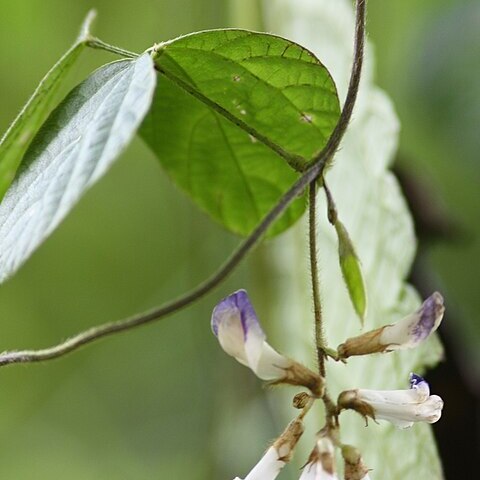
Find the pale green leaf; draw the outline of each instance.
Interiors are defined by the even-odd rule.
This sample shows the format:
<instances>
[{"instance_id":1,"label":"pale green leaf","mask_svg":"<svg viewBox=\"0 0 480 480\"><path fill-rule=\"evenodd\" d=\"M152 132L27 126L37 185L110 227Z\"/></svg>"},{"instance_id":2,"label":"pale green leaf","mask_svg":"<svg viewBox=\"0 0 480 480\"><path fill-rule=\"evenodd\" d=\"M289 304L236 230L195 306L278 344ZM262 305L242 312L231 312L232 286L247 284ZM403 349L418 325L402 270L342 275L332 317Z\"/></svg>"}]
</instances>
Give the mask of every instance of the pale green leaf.
<instances>
[{"instance_id":1,"label":"pale green leaf","mask_svg":"<svg viewBox=\"0 0 480 480\"><path fill-rule=\"evenodd\" d=\"M0 206L0 281L13 274L31 254L59 224L83 195L107 170L131 140L149 108L152 100L156 77L151 58L147 53L137 59L114 62L99 69L73 90L53 112L42 127L26 154L22 167Z\"/></svg>"},{"instance_id":2,"label":"pale green leaf","mask_svg":"<svg viewBox=\"0 0 480 480\"><path fill-rule=\"evenodd\" d=\"M10 185L27 149L51 110L57 94L65 78L86 46L89 35L89 27L94 18L95 14L92 10L87 17L82 27L80 35L74 44L59 60L44 77L35 91L0 141L0 202Z\"/></svg>"},{"instance_id":3,"label":"pale green leaf","mask_svg":"<svg viewBox=\"0 0 480 480\"><path fill-rule=\"evenodd\" d=\"M153 107L142 128L141 134L172 177L192 198L199 206L229 230L246 236L298 177L287 164L300 168L316 153L323 148L338 119L339 108L335 85L326 68L307 50L294 43L279 37L242 30L203 31L159 45L156 62L163 78L159 81ZM278 233L292 224L302 214L304 201L300 199L274 227L270 234Z\"/></svg>"},{"instance_id":4,"label":"pale green leaf","mask_svg":"<svg viewBox=\"0 0 480 480\"><path fill-rule=\"evenodd\" d=\"M371 49L367 47L367 64L352 122L327 178L341 218L344 222L360 259L369 298L369 310L365 320L365 328L369 330L395 321L416 309L422 300L406 282L414 257L416 243L411 216L396 179L389 170L398 140L398 123L390 101L373 83L371 66L373 62ZM341 441L359 447L367 465L374 470L369 474L372 479L439 480L444 477L430 426L418 423L408 430L399 430L386 422L371 422L367 428L360 416L352 412L341 415ZM344 0L269 0L265 5L269 28L289 36L312 48L324 61L336 79L341 98L345 96L350 71L354 22L351 2ZM279 293L272 316L283 338L282 351L310 363L313 359L311 302L310 304L307 265L298 263L306 248L305 231L294 229L282 237L273 261L278 265ZM364 388L387 390L408 388L408 376L411 371L420 373L440 359L441 349L436 335L414 350L354 358L345 365L328 362L328 384L330 393L335 398L343 389ZM337 258L337 241L334 229L322 215L319 221L319 256L324 318L328 343L334 348L348 337L359 333L358 322L345 288ZM297 464L303 464L314 441L312 436L302 455ZM323 198L319 197L318 212L327 211ZM284 259L297 258L296 269ZM312 431L321 427L317 416ZM293 416L290 409L283 421Z\"/></svg>"}]
</instances>

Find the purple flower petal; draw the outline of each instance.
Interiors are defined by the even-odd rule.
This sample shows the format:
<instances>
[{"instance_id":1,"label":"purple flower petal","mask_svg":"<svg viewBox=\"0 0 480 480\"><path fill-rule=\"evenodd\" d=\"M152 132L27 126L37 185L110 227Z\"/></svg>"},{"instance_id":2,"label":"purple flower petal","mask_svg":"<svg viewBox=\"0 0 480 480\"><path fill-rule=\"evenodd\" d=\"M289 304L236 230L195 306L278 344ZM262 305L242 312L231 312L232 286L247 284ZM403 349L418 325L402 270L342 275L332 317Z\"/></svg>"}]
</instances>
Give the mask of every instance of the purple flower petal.
<instances>
[{"instance_id":1,"label":"purple flower petal","mask_svg":"<svg viewBox=\"0 0 480 480\"><path fill-rule=\"evenodd\" d=\"M424 378L414 373L411 373L410 376L410 388L413 388L414 386L418 386L420 383L425 382Z\"/></svg>"},{"instance_id":2,"label":"purple flower petal","mask_svg":"<svg viewBox=\"0 0 480 480\"><path fill-rule=\"evenodd\" d=\"M415 323L411 331L411 333L417 342L422 341L429 336L432 331L436 329L443 315L444 311L443 297L440 293L434 292L431 296L426 299L420 308L418 312L420 316L419 321Z\"/></svg>"},{"instance_id":3,"label":"purple flower petal","mask_svg":"<svg viewBox=\"0 0 480 480\"><path fill-rule=\"evenodd\" d=\"M226 315L239 315L240 320L242 325L242 329L244 333L244 341L246 341L249 331L254 330L256 335L265 338L265 335L260 325L255 311L245 290L241 289L226 297L218 303L213 312L211 322L213 333L218 337L218 329Z\"/></svg>"},{"instance_id":4,"label":"purple flower petal","mask_svg":"<svg viewBox=\"0 0 480 480\"><path fill-rule=\"evenodd\" d=\"M422 377L414 373L410 373L410 388L416 391L421 398L425 397L426 400L430 395L430 387L427 381Z\"/></svg>"}]
</instances>

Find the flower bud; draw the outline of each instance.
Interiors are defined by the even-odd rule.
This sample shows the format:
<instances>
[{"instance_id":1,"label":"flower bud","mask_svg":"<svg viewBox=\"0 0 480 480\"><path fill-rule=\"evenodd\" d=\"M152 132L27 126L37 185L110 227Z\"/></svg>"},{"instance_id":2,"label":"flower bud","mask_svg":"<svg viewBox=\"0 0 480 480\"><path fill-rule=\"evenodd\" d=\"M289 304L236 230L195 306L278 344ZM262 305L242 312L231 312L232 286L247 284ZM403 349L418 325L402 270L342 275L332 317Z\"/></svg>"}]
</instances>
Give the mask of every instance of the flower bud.
<instances>
[{"instance_id":1,"label":"flower bud","mask_svg":"<svg viewBox=\"0 0 480 480\"><path fill-rule=\"evenodd\" d=\"M388 421L400 428L410 428L414 422L422 421L430 423L434 423L440 419L444 401L438 395L430 395L430 389L428 383L421 377L412 373L410 377L410 389L404 390L383 391L360 389L344 391L339 395L338 402L339 409L353 409L362 415L365 419L382 420Z\"/></svg>"},{"instance_id":2,"label":"flower bud","mask_svg":"<svg viewBox=\"0 0 480 480\"><path fill-rule=\"evenodd\" d=\"M279 474L282 469L290 460L294 449L304 430L302 421L295 419L290 423L282 434L267 451L261 459L243 480L274 480ZM242 480L237 477L235 480Z\"/></svg>"},{"instance_id":3,"label":"flower bud","mask_svg":"<svg viewBox=\"0 0 480 480\"><path fill-rule=\"evenodd\" d=\"M334 224L337 234L339 245L339 261L342 273L348 292L356 313L360 319L363 326L367 308L367 300L365 284L361 267L360 261L355 251L353 244L345 227L337 218Z\"/></svg>"},{"instance_id":4,"label":"flower bud","mask_svg":"<svg viewBox=\"0 0 480 480\"><path fill-rule=\"evenodd\" d=\"M345 472L344 476L345 480L369 480L369 470L363 462L360 452L354 447L350 445L342 445L342 454L345 464Z\"/></svg>"},{"instance_id":5,"label":"flower bud","mask_svg":"<svg viewBox=\"0 0 480 480\"><path fill-rule=\"evenodd\" d=\"M308 387L317 398L323 394L323 379L303 365L282 355L272 348L266 341L266 337L261 327L253 307L245 290L239 290L222 300L214 309L211 321L212 329L224 351L252 370L259 378L270 381L271 384L287 384Z\"/></svg>"},{"instance_id":6,"label":"flower bud","mask_svg":"<svg viewBox=\"0 0 480 480\"><path fill-rule=\"evenodd\" d=\"M312 400L312 396L305 392L301 392L297 394L296 394L293 399L293 404L294 408L299 409L304 409Z\"/></svg>"},{"instance_id":7,"label":"flower bud","mask_svg":"<svg viewBox=\"0 0 480 480\"><path fill-rule=\"evenodd\" d=\"M443 317L445 309L442 294L435 292L425 300L421 307L415 312L403 318L395 324L387 325L365 333L359 336L349 339L338 347L338 353L341 358L347 358L351 356L387 352L396 350L414 348L427 339L438 327Z\"/></svg>"}]
</instances>

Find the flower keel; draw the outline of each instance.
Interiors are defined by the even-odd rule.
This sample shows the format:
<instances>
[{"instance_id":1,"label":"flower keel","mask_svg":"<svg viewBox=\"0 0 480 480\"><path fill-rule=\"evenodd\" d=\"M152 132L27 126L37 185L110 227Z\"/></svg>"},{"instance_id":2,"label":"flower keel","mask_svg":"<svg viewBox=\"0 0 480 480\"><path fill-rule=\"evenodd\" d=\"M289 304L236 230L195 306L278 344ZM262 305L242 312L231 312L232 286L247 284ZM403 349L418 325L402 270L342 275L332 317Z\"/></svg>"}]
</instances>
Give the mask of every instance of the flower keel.
<instances>
[{"instance_id":1,"label":"flower keel","mask_svg":"<svg viewBox=\"0 0 480 480\"><path fill-rule=\"evenodd\" d=\"M428 383L421 377L412 373L410 377L410 389L405 390L382 391L362 389L343 391L338 398L339 409L353 409L362 415L365 419L382 420L388 421L400 428L409 428L416 422L422 421L429 423L434 423L440 419L444 401L438 395L430 395L430 389Z\"/></svg>"}]
</instances>

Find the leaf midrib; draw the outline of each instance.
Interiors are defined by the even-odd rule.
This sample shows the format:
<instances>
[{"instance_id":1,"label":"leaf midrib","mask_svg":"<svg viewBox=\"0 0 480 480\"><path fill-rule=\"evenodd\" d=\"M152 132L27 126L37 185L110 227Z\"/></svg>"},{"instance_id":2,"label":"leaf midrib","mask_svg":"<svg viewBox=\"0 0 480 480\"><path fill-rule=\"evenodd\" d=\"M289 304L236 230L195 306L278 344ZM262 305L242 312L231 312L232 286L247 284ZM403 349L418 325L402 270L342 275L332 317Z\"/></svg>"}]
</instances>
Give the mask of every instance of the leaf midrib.
<instances>
[{"instance_id":1,"label":"leaf midrib","mask_svg":"<svg viewBox=\"0 0 480 480\"><path fill-rule=\"evenodd\" d=\"M228 62L229 63L240 67L252 77L273 91L278 92L281 96L300 116L306 113L302 111L285 95L283 90L289 86L281 87L276 87L270 83L265 79L263 79L246 67L243 63L237 62L228 57L213 50L208 51L198 48L175 46L175 50L197 51L206 54L210 54ZM170 60L174 61L176 65L180 67L185 74L190 80L191 77L184 69L168 52L168 47L165 54ZM320 127L313 122L309 123L312 125L320 136L323 142L325 143L326 135L321 131ZM245 57L245 60L256 58L255 56ZM300 58L299 60L281 57L287 60L301 61ZM272 76L278 72L278 69L270 75ZM308 160L300 154L306 163ZM192 80L192 84L198 89L198 88ZM276 54L273 58L280 58ZM306 62L310 66L315 64ZM312 88L318 88L314 85L311 85ZM325 87L321 87L325 92ZM327 93L332 93L329 89ZM237 117L232 113L233 116Z\"/></svg>"}]
</instances>

